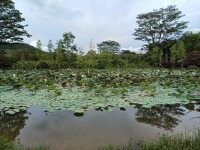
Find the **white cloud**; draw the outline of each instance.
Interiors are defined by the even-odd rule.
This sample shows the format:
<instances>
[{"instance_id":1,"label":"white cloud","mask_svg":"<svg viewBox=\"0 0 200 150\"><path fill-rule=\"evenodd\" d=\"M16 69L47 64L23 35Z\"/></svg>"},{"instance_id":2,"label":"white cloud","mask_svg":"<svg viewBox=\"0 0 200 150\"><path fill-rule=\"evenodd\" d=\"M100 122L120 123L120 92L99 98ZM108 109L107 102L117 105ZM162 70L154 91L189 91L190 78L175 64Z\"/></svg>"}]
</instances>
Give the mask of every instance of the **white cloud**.
<instances>
[{"instance_id":1,"label":"white cloud","mask_svg":"<svg viewBox=\"0 0 200 150\"><path fill-rule=\"evenodd\" d=\"M37 43L37 40L33 40L35 41L31 41L30 44L32 46L36 47Z\"/></svg>"},{"instance_id":2,"label":"white cloud","mask_svg":"<svg viewBox=\"0 0 200 150\"><path fill-rule=\"evenodd\" d=\"M30 44L31 45L35 47L36 47L37 43L37 40L33 40L35 41L31 41ZM47 52L48 50L48 48L46 46L42 46L42 50Z\"/></svg>"},{"instance_id":3,"label":"white cloud","mask_svg":"<svg viewBox=\"0 0 200 150\"><path fill-rule=\"evenodd\" d=\"M194 32L192 33L196 33L200 32L200 28L192 28L190 31Z\"/></svg>"}]
</instances>

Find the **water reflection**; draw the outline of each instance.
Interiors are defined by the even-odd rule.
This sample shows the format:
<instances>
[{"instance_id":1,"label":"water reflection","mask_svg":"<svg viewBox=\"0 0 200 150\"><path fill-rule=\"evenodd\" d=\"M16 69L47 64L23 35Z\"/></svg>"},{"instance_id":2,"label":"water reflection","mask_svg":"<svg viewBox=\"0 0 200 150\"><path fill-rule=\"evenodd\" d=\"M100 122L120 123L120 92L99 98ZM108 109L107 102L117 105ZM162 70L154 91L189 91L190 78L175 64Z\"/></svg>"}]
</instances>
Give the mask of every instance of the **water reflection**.
<instances>
[{"instance_id":1,"label":"water reflection","mask_svg":"<svg viewBox=\"0 0 200 150\"><path fill-rule=\"evenodd\" d=\"M179 104L175 104L177 105L161 105L155 106L151 108L147 109L148 108L142 108L141 106L137 106L137 110L138 109L135 115L136 116L136 120L141 123L150 124L150 125L155 126L159 128L163 128L166 130L171 130L177 126L181 121L178 117L179 117L182 115L184 115L184 111L186 111L182 109Z\"/></svg>"},{"instance_id":2,"label":"water reflection","mask_svg":"<svg viewBox=\"0 0 200 150\"><path fill-rule=\"evenodd\" d=\"M8 138L13 140L19 135L20 131L20 129L24 128L26 119L28 119L28 116L24 115L28 112L26 111L21 111L21 112L14 114L16 115L11 115L7 114L4 112L0 112L0 135Z\"/></svg>"},{"instance_id":3,"label":"water reflection","mask_svg":"<svg viewBox=\"0 0 200 150\"><path fill-rule=\"evenodd\" d=\"M13 139L19 139L21 144L25 146L33 146L42 144L51 145L52 149L82 150L95 149L110 145L126 145L128 141L132 138L134 144L138 143L138 141L153 140L157 139L160 135L169 133L173 131L173 133L187 129L194 128L194 125L200 126L200 119L196 119L200 115L196 110L200 107L195 104L189 104L187 105L173 105L157 106L147 109L137 106L136 107L130 106L125 109L121 108L116 108L111 112L105 109L95 109L87 111L83 114L78 114L71 111L63 110L65 111L56 111L52 113L44 112L44 108L39 106L33 106L26 111L18 113L14 115L7 115L1 111L0 116L0 135L5 135ZM196 116L196 118L192 120L190 119ZM31 112L31 115L27 114Z\"/></svg>"},{"instance_id":4,"label":"water reflection","mask_svg":"<svg viewBox=\"0 0 200 150\"><path fill-rule=\"evenodd\" d=\"M193 103L188 103L190 104L186 104L183 106L187 109L191 111L195 109L195 104Z\"/></svg>"},{"instance_id":5,"label":"water reflection","mask_svg":"<svg viewBox=\"0 0 200 150\"><path fill-rule=\"evenodd\" d=\"M84 113L74 113L74 116L79 117L83 117L84 115Z\"/></svg>"}]
</instances>

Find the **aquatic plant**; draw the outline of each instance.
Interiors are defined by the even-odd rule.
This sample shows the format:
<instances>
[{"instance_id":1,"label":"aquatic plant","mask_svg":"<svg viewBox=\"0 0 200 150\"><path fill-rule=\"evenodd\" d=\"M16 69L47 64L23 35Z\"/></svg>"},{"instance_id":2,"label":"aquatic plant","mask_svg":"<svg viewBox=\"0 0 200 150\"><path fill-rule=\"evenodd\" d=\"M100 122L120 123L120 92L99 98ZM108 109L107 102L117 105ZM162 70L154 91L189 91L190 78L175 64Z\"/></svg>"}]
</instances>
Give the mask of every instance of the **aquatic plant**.
<instances>
[{"instance_id":1,"label":"aquatic plant","mask_svg":"<svg viewBox=\"0 0 200 150\"><path fill-rule=\"evenodd\" d=\"M120 70L63 70L37 70L31 71L9 70L2 70L0 76L0 110L9 114L13 114L21 110L25 110L32 105L40 105L45 107L45 111L51 112L57 110L70 110L76 113L83 113L88 110L93 108L97 109L104 108L111 112L114 106L123 108L132 105L140 105L144 108L151 108L152 106L168 104L179 104L196 103L196 101L200 100L200 70L174 70L172 71L164 69L152 69L154 70L146 69L122 69Z\"/></svg>"}]
</instances>

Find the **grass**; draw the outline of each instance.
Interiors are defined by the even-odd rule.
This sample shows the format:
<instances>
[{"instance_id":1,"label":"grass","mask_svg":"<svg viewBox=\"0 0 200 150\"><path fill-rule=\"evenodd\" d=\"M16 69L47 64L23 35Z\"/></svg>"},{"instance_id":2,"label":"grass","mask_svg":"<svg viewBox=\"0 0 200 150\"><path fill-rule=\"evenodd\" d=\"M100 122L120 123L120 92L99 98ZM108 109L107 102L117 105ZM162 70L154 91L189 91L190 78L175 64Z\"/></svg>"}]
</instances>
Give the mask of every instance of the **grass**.
<instances>
[{"instance_id":1,"label":"grass","mask_svg":"<svg viewBox=\"0 0 200 150\"><path fill-rule=\"evenodd\" d=\"M101 150L199 150L200 148L200 130L199 130L193 135L184 134L170 135L164 135L157 140L158 141L150 142L144 142L139 145L137 145L133 146L130 142L128 146L110 146L98 149ZM14 142L2 137L0 137L0 150L48 150L51 148L44 145L43 147L42 145L37 147L26 148L22 146L15 144L15 142Z\"/></svg>"},{"instance_id":2,"label":"grass","mask_svg":"<svg viewBox=\"0 0 200 150\"><path fill-rule=\"evenodd\" d=\"M0 137L0 150L49 150L50 148L49 146L41 145L37 147L29 147L27 148L26 146L26 148L22 146L15 143L15 142L8 139L4 137Z\"/></svg>"},{"instance_id":3,"label":"grass","mask_svg":"<svg viewBox=\"0 0 200 150\"><path fill-rule=\"evenodd\" d=\"M200 148L200 130L199 130L192 136L191 136L185 133L186 134L168 135L163 135L163 136L159 138L159 140L152 142L144 142L137 146L137 148L134 148L130 143L129 146L119 146L113 147L115 146L110 146L103 148L98 149L101 150L199 150Z\"/></svg>"}]
</instances>

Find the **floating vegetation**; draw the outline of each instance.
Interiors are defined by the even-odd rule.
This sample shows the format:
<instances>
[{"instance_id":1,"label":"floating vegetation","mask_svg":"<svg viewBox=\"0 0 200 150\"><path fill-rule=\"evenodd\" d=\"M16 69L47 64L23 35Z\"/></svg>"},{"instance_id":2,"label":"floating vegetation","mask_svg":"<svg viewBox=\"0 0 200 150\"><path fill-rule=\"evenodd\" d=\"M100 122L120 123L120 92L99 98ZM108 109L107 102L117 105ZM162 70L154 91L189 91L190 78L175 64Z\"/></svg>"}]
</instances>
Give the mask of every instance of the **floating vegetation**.
<instances>
[{"instance_id":1,"label":"floating vegetation","mask_svg":"<svg viewBox=\"0 0 200 150\"><path fill-rule=\"evenodd\" d=\"M61 70L57 71L51 70L20 71L18 70L14 71L8 70L9 71L2 70L0 76L0 111L5 111L9 114L13 114L19 112L20 110L24 110L33 105L40 105L45 107L45 111L52 112L56 110L70 110L77 114L81 114L90 109L99 109L104 108L111 112L116 105L122 109L130 105L142 105L143 108L151 108L152 106L168 104L186 104L200 100L200 70L172 70L174 71L163 69L160 70L156 69L151 70L149 69L126 69L124 70Z\"/></svg>"}]
</instances>

